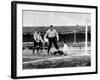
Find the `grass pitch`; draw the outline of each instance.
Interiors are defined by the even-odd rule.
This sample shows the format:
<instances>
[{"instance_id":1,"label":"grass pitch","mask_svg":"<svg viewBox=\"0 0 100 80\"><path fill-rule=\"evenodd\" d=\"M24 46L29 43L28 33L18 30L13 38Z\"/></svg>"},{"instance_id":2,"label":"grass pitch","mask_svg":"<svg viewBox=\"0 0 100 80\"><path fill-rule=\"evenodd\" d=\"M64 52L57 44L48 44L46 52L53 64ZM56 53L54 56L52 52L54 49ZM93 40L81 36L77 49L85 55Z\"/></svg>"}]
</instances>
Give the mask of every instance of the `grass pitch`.
<instances>
[{"instance_id":1,"label":"grass pitch","mask_svg":"<svg viewBox=\"0 0 100 80\"><path fill-rule=\"evenodd\" d=\"M87 54L85 54L85 50L83 49L77 49L71 48L70 51L71 52L67 54L66 52L67 55L66 56L62 55L63 56L58 55L54 56L56 55L47 55L47 54L46 50L43 50L43 52L39 54L35 53L36 54L32 54L32 50L29 50L27 49L23 51L23 62L22 66L23 64L23 69L38 69L51 68L55 68L70 67L78 67L91 66L91 53L90 55L91 51L89 49Z\"/></svg>"}]
</instances>

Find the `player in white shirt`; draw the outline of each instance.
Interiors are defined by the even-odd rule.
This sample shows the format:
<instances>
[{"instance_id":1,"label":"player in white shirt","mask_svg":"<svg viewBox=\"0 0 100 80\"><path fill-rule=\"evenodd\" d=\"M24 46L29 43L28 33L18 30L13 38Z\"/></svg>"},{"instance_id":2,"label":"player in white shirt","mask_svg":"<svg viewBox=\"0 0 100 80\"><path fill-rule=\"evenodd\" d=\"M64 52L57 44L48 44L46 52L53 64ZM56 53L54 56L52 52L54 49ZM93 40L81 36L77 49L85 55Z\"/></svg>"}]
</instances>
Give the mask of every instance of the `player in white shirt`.
<instances>
[{"instance_id":1,"label":"player in white shirt","mask_svg":"<svg viewBox=\"0 0 100 80\"><path fill-rule=\"evenodd\" d=\"M33 52L34 54L34 49L37 48L37 52L38 52L40 48L42 52L42 46L43 40L40 34L41 33L37 31L33 34L34 40L34 45Z\"/></svg>"},{"instance_id":2,"label":"player in white shirt","mask_svg":"<svg viewBox=\"0 0 100 80\"><path fill-rule=\"evenodd\" d=\"M49 54L50 49L52 45L52 42L57 50L59 49L57 43L58 40L59 42L59 37L57 32L54 28L53 25L50 25L50 28L49 28L44 36L44 40L46 38L48 38L49 45L48 46L48 56Z\"/></svg>"}]
</instances>

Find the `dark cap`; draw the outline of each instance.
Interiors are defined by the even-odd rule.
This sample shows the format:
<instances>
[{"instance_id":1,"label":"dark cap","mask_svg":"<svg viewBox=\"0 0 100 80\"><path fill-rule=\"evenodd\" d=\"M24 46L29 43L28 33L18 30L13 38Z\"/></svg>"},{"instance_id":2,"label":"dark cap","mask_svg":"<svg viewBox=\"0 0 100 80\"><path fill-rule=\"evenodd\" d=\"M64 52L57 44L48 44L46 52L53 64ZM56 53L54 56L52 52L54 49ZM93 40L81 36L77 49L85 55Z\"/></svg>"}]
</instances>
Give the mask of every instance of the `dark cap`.
<instances>
[{"instance_id":1,"label":"dark cap","mask_svg":"<svg viewBox=\"0 0 100 80\"><path fill-rule=\"evenodd\" d=\"M50 25L50 27L53 27L53 25Z\"/></svg>"}]
</instances>

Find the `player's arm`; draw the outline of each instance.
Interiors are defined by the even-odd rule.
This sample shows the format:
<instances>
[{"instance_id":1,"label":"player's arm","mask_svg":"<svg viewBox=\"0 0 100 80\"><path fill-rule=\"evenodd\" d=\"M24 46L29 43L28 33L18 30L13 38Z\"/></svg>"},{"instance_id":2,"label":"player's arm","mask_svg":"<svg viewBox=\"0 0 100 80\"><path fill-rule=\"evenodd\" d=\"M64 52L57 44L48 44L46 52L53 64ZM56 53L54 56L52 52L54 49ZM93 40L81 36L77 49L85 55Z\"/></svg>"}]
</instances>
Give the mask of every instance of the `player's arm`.
<instances>
[{"instance_id":1,"label":"player's arm","mask_svg":"<svg viewBox=\"0 0 100 80\"><path fill-rule=\"evenodd\" d=\"M56 38L57 36L57 41L59 41L59 37L57 31L55 29Z\"/></svg>"},{"instance_id":2,"label":"player's arm","mask_svg":"<svg viewBox=\"0 0 100 80\"><path fill-rule=\"evenodd\" d=\"M34 33L33 35L35 42L36 40L36 33Z\"/></svg>"},{"instance_id":3,"label":"player's arm","mask_svg":"<svg viewBox=\"0 0 100 80\"><path fill-rule=\"evenodd\" d=\"M44 36L44 39L46 39L48 34L48 30Z\"/></svg>"},{"instance_id":4,"label":"player's arm","mask_svg":"<svg viewBox=\"0 0 100 80\"><path fill-rule=\"evenodd\" d=\"M41 36L40 35L40 39L42 43L44 42Z\"/></svg>"}]
</instances>

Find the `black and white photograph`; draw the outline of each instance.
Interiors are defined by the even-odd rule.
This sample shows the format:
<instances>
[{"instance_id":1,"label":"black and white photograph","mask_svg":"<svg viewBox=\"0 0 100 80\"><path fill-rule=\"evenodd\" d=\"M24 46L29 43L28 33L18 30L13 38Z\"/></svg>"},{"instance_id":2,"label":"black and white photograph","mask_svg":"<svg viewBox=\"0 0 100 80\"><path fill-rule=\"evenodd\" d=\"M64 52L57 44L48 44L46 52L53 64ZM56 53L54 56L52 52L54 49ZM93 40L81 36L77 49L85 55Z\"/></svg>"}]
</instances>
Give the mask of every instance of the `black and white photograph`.
<instances>
[{"instance_id":1,"label":"black and white photograph","mask_svg":"<svg viewBox=\"0 0 100 80\"><path fill-rule=\"evenodd\" d=\"M87 13L78 13L66 12L62 12L36 11L23 10L23 53L22 51L23 57L23 69L38 69L51 68L70 67L78 67L91 66L91 14ZM86 31L86 26L87 28L87 33ZM86 35L87 34L87 37Z\"/></svg>"},{"instance_id":2,"label":"black and white photograph","mask_svg":"<svg viewBox=\"0 0 100 80\"><path fill-rule=\"evenodd\" d=\"M16 20L16 26L17 44L16 42L17 47L16 54L17 59L16 60L17 77L34 76L44 76L49 75L70 74L93 73L91 72L96 73L96 59L97 55L96 50L96 26L97 28L96 21L96 7L94 6L78 6L68 5L64 6L59 4L49 4L35 3L31 3L30 1L30 4L26 3L22 3L18 2L16 8L17 6L16 15L17 13Z\"/></svg>"}]
</instances>

